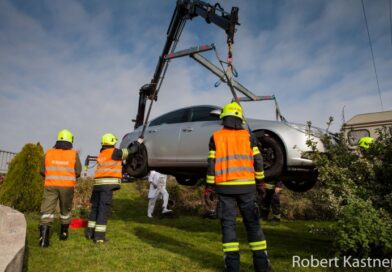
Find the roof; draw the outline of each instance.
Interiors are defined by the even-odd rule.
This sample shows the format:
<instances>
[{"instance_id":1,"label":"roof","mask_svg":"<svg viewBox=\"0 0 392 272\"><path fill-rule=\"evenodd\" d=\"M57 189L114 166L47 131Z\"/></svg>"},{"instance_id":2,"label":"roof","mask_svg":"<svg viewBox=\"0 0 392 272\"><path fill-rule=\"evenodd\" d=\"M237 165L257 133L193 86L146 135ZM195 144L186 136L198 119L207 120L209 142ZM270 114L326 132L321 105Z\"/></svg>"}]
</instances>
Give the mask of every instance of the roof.
<instances>
[{"instance_id":1,"label":"roof","mask_svg":"<svg viewBox=\"0 0 392 272\"><path fill-rule=\"evenodd\" d=\"M358 124L367 123L392 122L392 111L382 111L384 112L365 113L356 115L344 124L345 126Z\"/></svg>"}]
</instances>

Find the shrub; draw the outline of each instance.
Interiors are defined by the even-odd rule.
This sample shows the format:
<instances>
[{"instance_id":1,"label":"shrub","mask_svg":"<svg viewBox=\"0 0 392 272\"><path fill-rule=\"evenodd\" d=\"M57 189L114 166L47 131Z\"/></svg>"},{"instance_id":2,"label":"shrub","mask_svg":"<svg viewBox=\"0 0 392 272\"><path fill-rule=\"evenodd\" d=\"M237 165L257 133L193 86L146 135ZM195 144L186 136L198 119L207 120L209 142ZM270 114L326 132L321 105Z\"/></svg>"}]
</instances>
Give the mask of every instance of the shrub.
<instances>
[{"instance_id":1,"label":"shrub","mask_svg":"<svg viewBox=\"0 0 392 272\"><path fill-rule=\"evenodd\" d=\"M86 177L82 178L76 183L75 188L73 203L73 208L75 216L80 216L78 217L86 218L88 215L88 210L91 206L90 201L91 194L94 182L94 179L90 177Z\"/></svg>"},{"instance_id":2,"label":"shrub","mask_svg":"<svg viewBox=\"0 0 392 272\"><path fill-rule=\"evenodd\" d=\"M41 145L39 143L35 144L26 144L21 151L14 157L9 166L9 170L0 189L0 202L5 205L10 206L22 212L33 211L39 211L43 190L43 179L40 173L41 162L42 162L44 153Z\"/></svg>"},{"instance_id":3,"label":"shrub","mask_svg":"<svg viewBox=\"0 0 392 272\"><path fill-rule=\"evenodd\" d=\"M337 143L333 144L329 136L325 136L323 140L328 149L328 154L315 151L313 159L319 172L319 183L315 191L316 199L310 198L314 204L322 202L322 207L331 212L331 218L337 218L339 222L335 225L335 246L337 253L354 255L359 257L368 256L383 256L392 250L392 240L388 235L392 230L391 224L392 204L392 154L392 131L384 129L379 132L379 137L368 150L350 150L342 134L339 135ZM310 145L314 144L309 140Z\"/></svg>"},{"instance_id":4,"label":"shrub","mask_svg":"<svg viewBox=\"0 0 392 272\"><path fill-rule=\"evenodd\" d=\"M354 198L349 200L347 205L343 207L337 226L335 246L338 250L338 254L343 255L368 256L386 257L392 253L392 238L391 234L392 230L391 218L381 209L375 209L373 206L371 201L358 198Z\"/></svg>"}]
</instances>

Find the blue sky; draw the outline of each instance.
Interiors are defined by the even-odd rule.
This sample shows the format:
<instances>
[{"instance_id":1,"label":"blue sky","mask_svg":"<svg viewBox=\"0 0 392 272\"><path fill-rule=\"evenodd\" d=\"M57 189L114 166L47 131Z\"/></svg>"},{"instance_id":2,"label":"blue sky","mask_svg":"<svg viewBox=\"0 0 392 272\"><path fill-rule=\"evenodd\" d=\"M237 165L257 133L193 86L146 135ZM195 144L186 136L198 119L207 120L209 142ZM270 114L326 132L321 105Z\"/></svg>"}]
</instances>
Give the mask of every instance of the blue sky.
<instances>
[{"instance_id":1,"label":"blue sky","mask_svg":"<svg viewBox=\"0 0 392 272\"><path fill-rule=\"evenodd\" d=\"M88 154L97 154L99 147L100 136L107 132L115 133L120 138L134 127L131 121L136 115L139 87L150 81L166 37L166 33L175 5L175 0L105 1L46 0L22 1L0 0L0 114L2 118L0 138L0 149L17 152L27 142L41 142L45 148L53 146L58 130L69 128L75 134L75 147L80 150L82 160ZM234 47L234 64L239 73L237 80L258 95L276 95L282 112L289 121L303 123L309 121L323 128L330 115L336 118L332 129L337 131L342 123L342 110L344 106L346 121L356 114L381 110L362 9L361 0L302 0L272 1L257 0L237 1L221 1L222 6L229 11L232 6L238 6L240 25L237 29ZM198 104L210 104L223 105L231 100L227 86L214 87L215 77L188 58L175 60L171 63L157 102L153 108L152 117L176 108ZM377 68L384 110L392 110L392 48L389 12L389 0L364 0ZM213 25L207 25L200 17L188 22L177 48L182 49L205 43L215 43L222 57L226 55L225 32ZM254 102L245 105L246 116L274 120L274 106L272 102ZM207 52L206 57L214 60L213 55Z\"/></svg>"}]
</instances>

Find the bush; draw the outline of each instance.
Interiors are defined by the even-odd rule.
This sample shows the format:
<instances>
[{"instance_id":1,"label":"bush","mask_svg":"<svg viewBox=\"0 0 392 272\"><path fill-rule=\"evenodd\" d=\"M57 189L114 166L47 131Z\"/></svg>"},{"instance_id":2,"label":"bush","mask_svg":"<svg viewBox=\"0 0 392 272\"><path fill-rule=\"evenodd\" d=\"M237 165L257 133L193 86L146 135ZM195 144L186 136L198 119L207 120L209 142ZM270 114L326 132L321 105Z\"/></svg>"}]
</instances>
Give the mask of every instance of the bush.
<instances>
[{"instance_id":1,"label":"bush","mask_svg":"<svg viewBox=\"0 0 392 272\"><path fill-rule=\"evenodd\" d=\"M41 145L39 143L35 144L26 144L21 151L14 157L9 166L9 170L0 188L0 203L12 207L22 212L35 211L39 211L43 190L43 179L40 173L41 162L42 162L44 153Z\"/></svg>"},{"instance_id":2,"label":"bush","mask_svg":"<svg viewBox=\"0 0 392 272\"><path fill-rule=\"evenodd\" d=\"M73 203L73 208L75 216L80 216L78 217L86 218L88 215L88 211L91 205L90 200L91 195L93 186L94 184L94 179L90 177L84 177L77 181L75 188Z\"/></svg>"},{"instance_id":3,"label":"bush","mask_svg":"<svg viewBox=\"0 0 392 272\"><path fill-rule=\"evenodd\" d=\"M360 257L369 256L384 256L387 252L392 253L392 240L388 235L392 230L391 224L392 206L392 157L392 130L382 129L379 133L379 138L366 150L361 149L352 150L348 148L347 140L340 134L335 145L329 136L325 136L323 140L328 149L328 154L315 151L313 159L319 172L319 182L314 194L316 198L309 197L315 205L320 204L323 210L329 212L330 218L336 218L339 222L335 225L335 247L338 254L348 254ZM310 141L310 145L314 144Z\"/></svg>"},{"instance_id":4,"label":"bush","mask_svg":"<svg viewBox=\"0 0 392 272\"><path fill-rule=\"evenodd\" d=\"M347 205L343 207L337 227L335 246L338 250L338 254L343 255L367 256L386 257L392 253L392 226L391 218L383 210L374 208L371 201L358 198L350 199Z\"/></svg>"}]
</instances>

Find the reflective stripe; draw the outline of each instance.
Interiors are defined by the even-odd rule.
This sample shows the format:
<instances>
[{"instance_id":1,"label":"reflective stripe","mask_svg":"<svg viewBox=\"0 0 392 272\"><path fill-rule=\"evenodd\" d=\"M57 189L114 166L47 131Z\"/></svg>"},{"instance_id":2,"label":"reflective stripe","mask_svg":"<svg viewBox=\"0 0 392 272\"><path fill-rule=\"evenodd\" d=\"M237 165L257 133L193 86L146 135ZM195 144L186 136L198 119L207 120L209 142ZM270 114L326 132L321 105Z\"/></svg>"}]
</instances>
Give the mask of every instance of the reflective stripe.
<instances>
[{"instance_id":1,"label":"reflective stripe","mask_svg":"<svg viewBox=\"0 0 392 272\"><path fill-rule=\"evenodd\" d=\"M256 170L255 174L255 178L258 179L264 179L265 178L264 171L261 171L257 172Z\"/></svg>"},{"instance_id":2,"label":"reflective stripe","mask_svg":"<svg viewBox=\"0 0 392 272\"><path fill-rule=\"evenodd\" d=\"M48 180L65 180L76 181L76 177L62 176L46 176L45 179Z\"/></svg>"},{"instance_id":3,"label":"reflective stripe","mask_svg":"<svg viewBox=\"0 0 392 272\"><path fill-rule=\"evenodd\" d=\"M216 183L216 185L225 185L223 186L230 185L249 185L256 184L255 180L234 180L236 181L231 181Z\"/></svg>"},{"instance_id":4,"label":"reflective stripe","mask_svg":"<svg viewBox=\"0 0 392 272\"><path fill-rule=\"evenodd\" d=\"M67 167L53 166L50 166L46 167L46 170L53 171L61 171L74 173L75 172L74 168Z\"/></svg>"},{"instance_id":5,"label":"reflective stripe","mask_svg":"<svg viewBox=\"0 0 392 272\"><path fill-rule=\"evenodd\" d=\"M118 184L120 180L117 178L98 178L100 179L95 179L95 185L114 184Z\"/></svg>"},{"instance_id":6,"label":"reflective stripe","mask_svg":"<svg viewBox=\"0 0 392 272\"><path fill-rule=\"evenodd\" d=\"M113 162L109 162L111 161L107 162L100 163L100 166L116 166L120 164L120 163L115 161Z\"/></svg>"},{"instance_id":7,"label":"reflective stripe","mask_svg":"<svg viewBox=\"0 0 392 272\"><path fill-rule=\"evenodd\" d=\"M253 242L249 243L250 249L253 251L261 250L265 250L267 247L266 240L261 240L263 241Z\"/></svg>"},{"instance_id":8,"label":"reflective stripe","mask_svg":"<svg viewBox=\"0 0 392 272\"><path fill-rule=\"evenodd\" d=\"M233 160L248 160L253 161L253 159L252 157L248 155L235 154L233 155L227 156L225 157L221 157L216 159L216 163L219 163L224 161Z\"/></svg>"},{"instance_id":9,"label":"reflective stripe","mask_svg":"<svg viewBox=\"0 0 392 272\"><path fill-rule=\"evenodd\" d=\"M105 232L106 230L106 225L98 225L98 223L95 227L95 232Z\"/></svg>"},{"instance_id":10,"label":"reflective stripe","mask_svg":"<svg viewBox=\"0 0 392 272\"><path fill-rule=\"evenodd\" d=\"M215 158L215 156L216 152L214 150L210 150L209 153L208 158Z\"/></svg>"},{"instance_id":11,"label":"reflective stripe","mask_svg":"<svg viewBox=\"0 0 392 272\"><path fill-rule=\"evenodd\" d=\"M215 176L213 176L207 175L206 182L210 184L214 184L215 182Z\"/></svg>"},{"instance_id":12,"label":"reflective stripe","mask_svg":"<svg viewBox=\"0 0 392 272\"><path fill-rule=\"evenodd\" d=\"M69 215L60 215L60 218L63 219L67 219L71 218L71 214L67 214Z\"/></svg>"},{"instance_id":13,"label":"reflective stripe","mask_svg":"<svg viewBox=\"0 0 392 272\"><path fill-rule=\"evenodd\" d=\"M245 172L245 171L254 173L254 168L250 167L232 167L230 168L223 169L219 171L215 171L215 174L216 176L230 173L237 172Z\"/></svg>"},{"instance_id":14,"label":"reflective stripe","mask_svg":"<svg viewBox=\"0 0 392 272\"><path fill-rule=\"evenodd\" d=\"M223 243L223 252L228 252L239 251L239 242L231 242L227 243Z\"/></svg>"},{"instance_id":15,"label":"reflective stripe","mask_svg":"<svg viewBox=\"0 0 392 272\"><path fill-rule=\"evenodd\" d=\"M54 218L54 214L42 214L41 217L41 219L50 218Z\"/></svg>"},{"instance_id":16,"label":"reflective stripe","mask_svg":"<svg viewBox=\"0 0 392 272\"><path fill-rule=\"evenodd\" d=\"M253 156L260 154L260 152L258 147L253 147Z\"/></svg>"},{"instance_id":17,"label":"reflective stripe","mask_svg":"<svg viewBox=\"0 0 392 272\"><path fill-rule=\"evenodd\" d=\"M109 172L122 173L122 170L121 169L105 168L99 168L101 169L97 169L96 172L100 173L101 172Z\"/></svg>"},{"instance_id":18,"label":"reflective stripe","mask_svg":"<svg viewBox=\"0 0 392 272\"><path fill-rule=\"evenodd\" d=\"M94 221L88 221L88 227L91 228L95 228L96 224L96 222Z\"/></svg>"},{"instance_id":19,"label":"reflective stripe","mask_svg":"<svg viewBox=\"0 0 392 272\"><path fill-rule=\"evenodd\" d=\"M127 148L123 148L125 149L122 149L122 159L125 160L128 156L129 152Z\"/></svg>"},{"instance_id":20,"label":"reflective stripe","mask_svg":"<svg viewBox=\"0 0 392 272\"><path fill-rule=\"evenodd\" d=\"M266 183L265 186L266 189L274 189L275 187L275 185Z\"/></svg>"}]
</instances>

